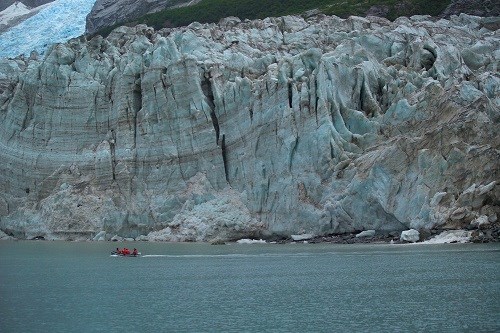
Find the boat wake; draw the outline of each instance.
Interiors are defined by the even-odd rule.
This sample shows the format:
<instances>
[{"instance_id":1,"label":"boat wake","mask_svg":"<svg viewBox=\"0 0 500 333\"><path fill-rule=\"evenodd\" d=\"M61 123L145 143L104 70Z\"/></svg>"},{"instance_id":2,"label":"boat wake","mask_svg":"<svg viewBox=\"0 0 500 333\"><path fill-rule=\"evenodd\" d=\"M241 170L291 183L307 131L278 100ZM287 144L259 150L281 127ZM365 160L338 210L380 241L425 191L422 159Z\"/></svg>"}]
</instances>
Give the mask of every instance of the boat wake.
<instances>
[{"instance_id":1,"label":"boat wake","mask_svg":"<svg viewBox=\"0 0 500 333\"><path fill-rule=\"evenodd\" d=\"M238 254L217 254L209 255L195 254L175 255L153 254L149 255L144 255L141 257L146 258L155 258L159 257L170 258L207 258L228 257L251 257L262 256L264 255L260 255Z\"/></svg>"},{"instance_id":2,"label":"boat wake","mask_svg":"<svg viewBox=\"0 0 500 333\"><path fill-rule=\"evenodd\" d=\"M231 254L181 254L177 255L173 254L156 254L142 255L143 258L240 258L263 257L301 257L318 255L318 253L271 253L249 254L245 254L233 253Z\"/></svg>"}]
</instances>

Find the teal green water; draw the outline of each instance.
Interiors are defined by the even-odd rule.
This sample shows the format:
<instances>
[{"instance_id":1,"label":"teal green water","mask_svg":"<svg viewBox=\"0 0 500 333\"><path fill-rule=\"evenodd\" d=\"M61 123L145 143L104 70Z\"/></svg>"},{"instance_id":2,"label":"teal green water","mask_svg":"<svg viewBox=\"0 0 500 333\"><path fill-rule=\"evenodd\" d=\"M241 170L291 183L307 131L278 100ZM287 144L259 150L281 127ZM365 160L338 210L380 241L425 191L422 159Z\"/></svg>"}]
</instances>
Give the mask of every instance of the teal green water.
<instances>
[{"instance_id":1,"label":"teal green water","mask_svg":"<svg viewBox=\"0 0 500 333\"><path fill-rule=\"evenodd\" d=\"M129 248L137 247L145 256L137 258L110 257L108 253L121 243L24 242L0 242L0 332L403 332L500 332L500 245L492 244L408 245L359 245L303 244L274 245L270 244L230 245L141 243L127 244Z\"/></svg>"}]
</instances>

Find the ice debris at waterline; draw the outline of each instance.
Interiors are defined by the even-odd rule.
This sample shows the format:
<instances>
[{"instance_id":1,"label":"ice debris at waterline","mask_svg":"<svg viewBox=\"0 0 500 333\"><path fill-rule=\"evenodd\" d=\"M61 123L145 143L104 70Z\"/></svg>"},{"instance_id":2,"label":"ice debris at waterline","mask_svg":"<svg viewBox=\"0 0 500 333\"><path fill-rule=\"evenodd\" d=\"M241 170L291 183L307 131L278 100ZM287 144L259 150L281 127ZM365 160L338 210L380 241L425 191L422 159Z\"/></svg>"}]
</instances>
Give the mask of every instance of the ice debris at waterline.
<instances>
[{"instance_id":1,"label":"ice debris at waterline","mask_svg":"<svg viewBox=\"0 0 500 333\"><path fill-rule=\"evenodd\" d=\"M401 232L400 240L414 243L414 242L418 242L420 238L420 233L418 232L419 231L414 229L410 229Z\"/></svg>"},{"instance_id":2,"label":"ice debris at waterline","mask_svg":"<svg viewBox=\"0 0 500 333\"><path fill-rule=\"evenodd\" d=\"M448 230L450 231L445 231L426 241L422 242L422 244L434 244L455 243L466 243L470 241L472 232L465 230Z\"/></svg>"},{"instance_id":3,"label":"ice debris at waterline","mask_svg":"<svg viewBox=\"0 0 500 333\"><path fill-rule=\"evenodd\" d=\"M500 43L497 31L487 30L482 18L464 15L436 21L422 15L390 21L377 17L344 19L319 15L306 19L292 16L242 22L234 17L222 20L218 25L193 23L187 27L156 31L143 25L117 28L108 38L78 39L52 47L43 60L0 60L0 229L16 238L91 239L101 231L121 237L168 241L230 241L244 238L269 240L305 234L325 235L375 230L377 234L407 230L477 228L469 223L484 215L492 222L482 227L498 230L500 192L498 123L500 118L499 77Z\"/></svg>"},{"instance_id":4,"label":"ice debris at waterline","mask_svg":"<svg viewBox=\"0 0 500 333\"><path fill-rule=\"evenodd\" d=\"M241 239L236 241L237 244L265 244L266 242L265 240L259 239Z\"/></svg>"}]
</instances>

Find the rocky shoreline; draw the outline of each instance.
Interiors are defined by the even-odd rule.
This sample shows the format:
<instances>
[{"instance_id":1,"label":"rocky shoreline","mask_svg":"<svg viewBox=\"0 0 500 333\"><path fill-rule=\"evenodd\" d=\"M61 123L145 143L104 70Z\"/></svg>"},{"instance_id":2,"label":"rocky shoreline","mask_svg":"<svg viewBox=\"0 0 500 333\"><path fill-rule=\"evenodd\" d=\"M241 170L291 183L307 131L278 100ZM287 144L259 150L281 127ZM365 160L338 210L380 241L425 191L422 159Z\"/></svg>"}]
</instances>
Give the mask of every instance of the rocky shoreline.
<instances>
[{"instance_id":1,"label":"rocky shoreline","mask_svg":"<svg viewBox=\"0 0 500 333\"><path fill-rule=\"evenodd\" d=\"M358 236L363 233L354 233L334 234L318 236L306 237L306 239L296 240L292 238L272 239L268 241L275 242L280 244L284 244L296 242L306 242L312 244L326 243L339 244L362 244L379 243L390 244L421 243L491 243L500 242L500 226L498 223L487 228L477 229L478 228L460 229L442 229L422 230L418 231L419 236L417 240L411 241L402 239L401 232L396 231L385 233L377 233L372 236Z\"/></svg>"},{"instance_id":2,"label":"rocky shoreline","mask_svg":"<svg viewBox=\"0 0 500 333\"><path fill-rule=\"evenodd\" d=\"M434 244L451 243L493 243L500 242L500 224L496 223L485 228L451 229L441 229L423 230L417 231L418 235L418 239L406 240L401 235L405 232L394 231L386 233L377 233L373 230L365 231L357 233L352 233L321 235L293 235L290 237L274 237L256 240L254 239L246 239L231 241L217 240L209 243L213 245L224 245L235 242L248 243L263 243L284 244L297 243L320 244L324 243L339 244L396 244L419 243ZM146 237L130 238L123 238L115 235L107 241L112 242L134 242L139 241L150 242ZM8 235L0 230L0 241L4 241L8 240L15 241L20 240ZM64 240L67 241L105 241L105 239L98 239L94 239ZM32 241L42 241L47 240L42 236L38 236L31 239L22 239ZM163 241L150 241L153 242L165 242Z\"/></svg>"},{"instance_id":3,"label":"rocky shoreline","mask_svg":"<svg viewBox=\"0 0 500 333\"><path fill-rule=\"evenodd\" d=\"M399 244L410 243L407 241L402 241L397 232L390 232L392 233L381 235L376 235L372 237L356 237L356 234L332 235L315 237L308 241L308 243L322 243L345 244L374 243L384 243ZM482 231L476 230L471 232L469 240L466 242L480 243L500 242L500 228ZM432 230L422 234L418 242L426 242L431 240L435 237L442 233L450 230ZM458 243L458 240L451 240L445 243ZM468 232L463 230L451 230L457 232Z\"/></svg>"}]
</instances>

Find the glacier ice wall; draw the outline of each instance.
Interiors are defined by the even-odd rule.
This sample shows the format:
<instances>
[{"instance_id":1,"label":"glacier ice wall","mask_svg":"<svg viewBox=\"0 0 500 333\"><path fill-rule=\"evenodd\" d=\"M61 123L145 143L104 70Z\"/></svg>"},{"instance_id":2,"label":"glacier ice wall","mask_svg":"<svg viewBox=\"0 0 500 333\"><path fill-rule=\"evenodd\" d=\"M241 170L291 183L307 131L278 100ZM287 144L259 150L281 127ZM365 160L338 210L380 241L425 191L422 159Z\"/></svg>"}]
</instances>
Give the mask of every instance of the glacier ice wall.
<instances>
[{"instance_id":1,"label":"glacier ice wall","mask_svg":"<svg viewBox=\"0 0 500 333\"><path fill-rule=\"evenodd\" d=\"M499 74L499 32L485 29L481 18L464 15L434 22L428 17L399 18L394 22L376 17L343 19L318 15L312 18L286 17L242 22L235 18L223 19L218 25L193 23L188 27L155 31L145 26L117 28L108 38L78 39L52 47L43 60L4 60L0 62L0 230L19 238L43 237L57 239L91 238L102 229L111 235L178 241L207 241L235 239L243 237L274 237L300 233L327 234L373 229L381 231L460 227L483 215L495 222L499 211Z\"/></svg>"}]
</instances>

